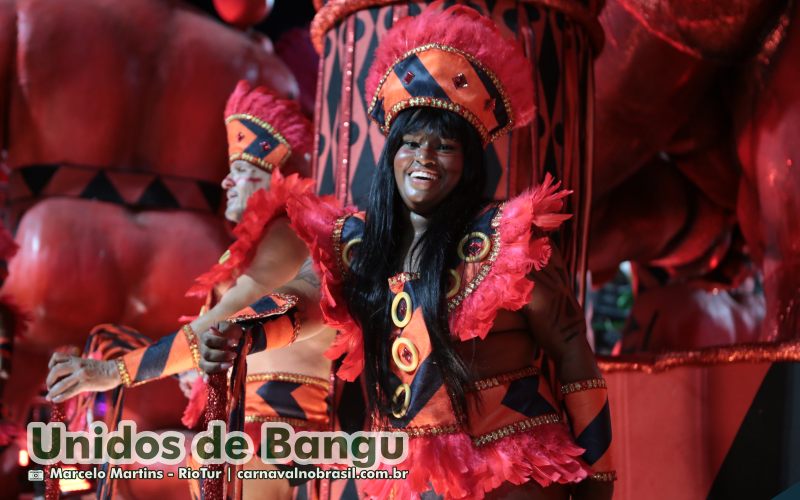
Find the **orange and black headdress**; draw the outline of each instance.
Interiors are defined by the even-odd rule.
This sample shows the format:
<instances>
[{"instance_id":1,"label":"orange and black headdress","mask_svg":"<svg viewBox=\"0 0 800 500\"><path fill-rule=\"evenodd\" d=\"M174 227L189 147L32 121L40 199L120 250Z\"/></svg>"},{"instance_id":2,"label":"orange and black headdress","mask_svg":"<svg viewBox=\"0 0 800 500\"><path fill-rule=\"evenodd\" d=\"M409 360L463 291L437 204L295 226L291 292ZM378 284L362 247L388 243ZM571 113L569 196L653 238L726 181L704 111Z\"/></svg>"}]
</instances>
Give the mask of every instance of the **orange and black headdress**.
<instances>
[{"instance_id":1,"label":"orange and black headdress","mask_svg":"<svg viewBox=\"0 0 800 500\"><path fill-rule=\"evenodd\" d=\"M311 124L301 111L297 102L279 98L263 87L252 89L245 80L239 82L236 88L229 98L225 110L225 119L228 141L229 161L245 160L269 172L284 165L292 154L302 156L310 152L310 146L313 135Z\"/></svg>"},{"instance_id":2,"label":"orange and black headdress","mask_svg":"<svg viewBox=\"0 0 800 500\"><path fill-rule=\"evenodd\" d=\"M416 17L402 19L386 34L379 47L367 81L367 88L373 91L369 107L370 116L378 123L384 133L388 132L398 113L410 107L426 106L449 110L458 114L475 126L486 145L513 128L529 123L534 114L532 72L530 64L518 46L512 41L504 38L492 21L471 8L459 5L442 10L437 2Z\"/></svg>"}]
</instances>

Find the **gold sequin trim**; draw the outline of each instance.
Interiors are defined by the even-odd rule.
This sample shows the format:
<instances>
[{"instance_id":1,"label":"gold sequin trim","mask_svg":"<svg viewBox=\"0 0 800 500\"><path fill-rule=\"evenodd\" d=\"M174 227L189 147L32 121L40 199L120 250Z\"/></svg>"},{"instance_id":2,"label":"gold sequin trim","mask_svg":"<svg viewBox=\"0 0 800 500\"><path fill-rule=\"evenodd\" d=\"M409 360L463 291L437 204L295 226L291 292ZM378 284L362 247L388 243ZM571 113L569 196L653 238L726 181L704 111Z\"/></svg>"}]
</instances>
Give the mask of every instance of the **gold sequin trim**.
<instances>
[{"instance_id":1,"label":"gold sequin trim","mask_svg":"<svg viewBox=\"0 0 800 500\"><path fill-rule=\"evenodd\" d=\"M200 370L199 364L200 360L200 356L197 336L190 324L186 323L181 329L187 339L188 344L192 357L194 365L196 369Z\"/></svg>"},{"instance_id":2,"label":"gold sequin trim","mask_svg":"<svg viewBox=\"0 0 800 500\"><path fill-rule=\"evenodd\" d=\"M327 426L323 423L317 422L310 422L305 420L283 417L266 416L255 414L247 414L244 418L245 423L283 422L295 428L306 429L322 429Z\"/></svg>"},{"instance_id":3,"label":"gold sequin trim","mask_svg":"<svg viewBox=\"0 0 800 500\"><path fill-rule=\"evenodd\" d=\"M272 173L276 165L263 159L249 153L240 152L229 155L229 164L237 160L243 160L256 166L260 167L268 173ZM288 159L289 155L285 155L284 158ZM281 164L285 163L285 160L282 160Z\"/></svg>"},{"instance_id":4,"label":"gold sequin trim","mask_svg":"<svg viewBox=\"0 0 800 500\"><path fill-rule=\"evenodd\" d=\"M502 203L497 206L497 210L491 221L491 226L494 230L491 237L492 243L492 247L488 257L480 265L480 269L474 278L457 294L448 301L448 311L451 312L463 302L482 282L490 272L494 263L498 258L501 248L500 221L506 204Z\"/></svg>"},{"instance_id":5,"label":"gold sequin trim","mask_svg":"<svg viewBox=\"0 0 800 500\"><path fill-rule=\"evenodd\" d=\"M417 272L403 272L389 278L388 282L390 287L396 287L401 286L405 283L411 281L416 280L420 278L420 274Z\"/></svg>"},{"instance_id":6,"label":"gold sequin trim","mask_svg":"<svg viewBox=\"0 0 800 500\"><path fill-rule=\"evenodd\" d=\"M342 234L344 225L347 219L352 214L348 214L337 219L334 224L333 229L332 236L333 250L340 273L340 277L344 277L347 273L347 269L344 262L342 252Z\"/></svg>"},{"instance_id":7,"label":"gold sequin trim","mask_svg":"<svg viewBox=\"0 0 800 500\"><path fill-rule=\"evenodd\" d=\"M565 395L576 392L600 388L606 388L606 381L601 378L594 378L565 384L561 386L561 393Z\"/></svg>"},{"instance_id":8,"label":"gold sequin trim","mask_svg":"<svg viewBox=\"0 0 800 500\"><path fill-rule=\"evenodd\" d=\"M617 480L617 475L616 471L609 471L607 472L601 472L595 473L589 476L588 479L597 481L606 482L613 482Z\"/></svg>"},{"instance_id":9,"label":"gold sequin trim","mask_svg":"<svg viewBox=\"0 0 800 500\"><path fill-rule=\"evenodd\" d=\"M132 387L132 381L129 373L125 364L124 360L120 357L115 359L116 367L120 376L121 381L125 387Z\"/></svg>"},{"instance_id":10,"label":"gold sequin trim","mask_svg":"<svg viewBox=\"0 0 800 500\"><path fill-rule=\"evenodd\" d=\"M450 425L430 426L409 427L401 428L396 428L389 426L383 426L378 429L379 431L390 432L401 432L405 433L410 437L423 437L450 434L461 432L461 427L457 424L448 424Z\"/></svg>"},{"instance_id":11,"label":"gold sequin trim","mask_svg":"<svg viewBox=\"0 0 800 500\"><path fill-rule=\"evenodd\" d=\"M248 374L246 377L246 382L263 382L276 380L279 381L318 386L326 390L329 390L330 384L328 380L316 377L306 375L283 372L265 372L263 373Z\"/></svg>"},{"instance_id":12,"label":"gold sequin trim","mask_svg":"<svg viewBox=\"0 0 800 500\"><path fill-rule=\"evenodd\" d=\"M482 446L493 442L508 436L529 430L539 425L557 423L560 421L559 414L551 413L519 421L505 426L501 428L473 439L474 446Z\"/></svg>"},{"instance_id":13,"label":"gold sequin trim","mask_svg":"<svg viewBox=\"0 0 800 500\"><path fill-rule=\"evenodd\" d=\"M526 377L539 374L539 368L532 366L492 377L479 380L473 383L474 389L480 391L506 384Z\"/></svg>"},{"instance_id":14,"label":"gold sequin trim","mask_svg":"<svg viewBox=\"0 0 800 500\"><path fill-rule=\"evenodd\" d=\"M290 294L274 293L269 295L278 298L285 302L284 304L274 309L257 314L236 316L227 320L235 324L250 320L267 318L268 317L283 314L285 313L295 306L299 300L297 296ZM292 322L295 326L295 337L296 339L299 321L295 320Z\"/></svg>"}]
</instances>

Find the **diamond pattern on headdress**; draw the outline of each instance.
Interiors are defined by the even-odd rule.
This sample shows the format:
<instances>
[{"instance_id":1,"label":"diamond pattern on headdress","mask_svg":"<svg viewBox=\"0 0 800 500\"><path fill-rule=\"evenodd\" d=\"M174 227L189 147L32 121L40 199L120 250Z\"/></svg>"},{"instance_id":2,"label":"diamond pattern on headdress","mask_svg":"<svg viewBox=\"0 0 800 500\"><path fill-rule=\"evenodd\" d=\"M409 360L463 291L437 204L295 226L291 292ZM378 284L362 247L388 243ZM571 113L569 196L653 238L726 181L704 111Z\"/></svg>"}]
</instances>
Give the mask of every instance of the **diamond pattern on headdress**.
<instances>
[{"instance_id":1,"label":"diamond pattern on headdress","mask_svg":"<svg viewBox=\"0 0 800 500\"><path fill-rule=\"evenodd\" d=\"M468 87L468 82L466 77L463 73L459 73L455 76L454 76L452 80L455 87L458 88L463 88Z\"/></svg>"}]
</instances>

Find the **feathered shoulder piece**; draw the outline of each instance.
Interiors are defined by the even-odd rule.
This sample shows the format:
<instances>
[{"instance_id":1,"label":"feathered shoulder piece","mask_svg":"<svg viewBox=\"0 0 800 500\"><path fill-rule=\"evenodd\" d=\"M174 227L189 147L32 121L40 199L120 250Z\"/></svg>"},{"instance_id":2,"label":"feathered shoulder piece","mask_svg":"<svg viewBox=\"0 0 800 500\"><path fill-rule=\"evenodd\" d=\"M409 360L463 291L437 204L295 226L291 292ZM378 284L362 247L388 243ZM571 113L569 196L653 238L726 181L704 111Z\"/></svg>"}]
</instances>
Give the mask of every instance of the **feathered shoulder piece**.
<instances>
[{"instance_id":1,"label":"feathered shoulder piece","mask_svg":"<svg viewBox=\"0 0 800 500\"><path fill-rule=\"evenodd\" d=\"M313 181L294 174L284 177L276 170L272 175L269 188L256 191L249 199L241 220L233 230L235 241L226 251L217 263L208 271L195 279L195 285L188 290L185 295L205 298L216 285L232 281L239 277L249 266L270 222L281 216L286 214L287 201L294 196L300 196L313 191Z\"/></svg>"},{"instance_id":2,"label":"feathered shoulder piece","mask_svg":"<svg viewBox=\"0 0 800 500\"><path fill-rule=\"evenodd\" d=\"M294 198L289 201L287 210L293 229L308 246L315 270L320 281L321 300L320 305L325 323L338 331L336 338L326 353L327 357L334 360L346 355L336 375L351 382L361 373L364 365L363 336L360 329L349 313L345 303L343 287L347 261L343 256L348 254L342 243L342 236L347 220L360 217L354 208L343 207L334 197L321 197L310 194Z\"/></svg>"},{"instance_id":3,"label":"feathered shoulder piece","mask_svg":"<svg viewBox=\"0 0 800 500\"><path fill-rule=\"evenodd\" d=\"M451 331L461 339L484 338L490 331L499 310L518 310L530 301L535 283L529 278L531 271L544 269L553 251L547 233L556 229L572 215L559 213L563 205L563 198L572 192L559 189L560 185L548 174L542 184L505 202L499 203L479 217L459 244L459 264L452 274L453 286L448 296Z\"/></svg>"}]
</instances>

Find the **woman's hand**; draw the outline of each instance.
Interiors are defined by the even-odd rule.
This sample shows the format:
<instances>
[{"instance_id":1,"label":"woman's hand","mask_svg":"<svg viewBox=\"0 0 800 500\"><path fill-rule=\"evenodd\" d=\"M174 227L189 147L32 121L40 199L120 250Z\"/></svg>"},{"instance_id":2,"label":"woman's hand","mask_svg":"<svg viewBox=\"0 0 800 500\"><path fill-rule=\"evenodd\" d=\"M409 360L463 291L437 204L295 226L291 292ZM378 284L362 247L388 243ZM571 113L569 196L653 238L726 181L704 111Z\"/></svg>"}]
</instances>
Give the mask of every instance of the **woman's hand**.
<instances>
[{"instance_id":1,"label":"woman's hand","mask_svg":"<svg viewBox=\"0 0 800 500\"><path fill-rule=\"evenodd\" d=\"M84 358L64 353L55 353L51 358L49 364L50 369L46 381L48 392L46 399L51 402L60 403L82 392L101 392L113 389L121 384L121 379L114 360L104 361Z\"/></svg>"},{"instance_id":2,"label":"woman's hand","mask_svg":"<svg viewBox=\"0 0 800 500\"><path fill-rule=\"evenodd\" d=\"M221 322L217 328L212 328L199 335L200 360L199 365L202 370L207 373L215 373L224 371L231 367L236 355L235 350L243 333L239 325L226 322Z\"/></svg>"}]
</instances>

